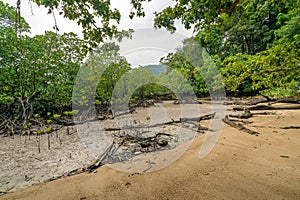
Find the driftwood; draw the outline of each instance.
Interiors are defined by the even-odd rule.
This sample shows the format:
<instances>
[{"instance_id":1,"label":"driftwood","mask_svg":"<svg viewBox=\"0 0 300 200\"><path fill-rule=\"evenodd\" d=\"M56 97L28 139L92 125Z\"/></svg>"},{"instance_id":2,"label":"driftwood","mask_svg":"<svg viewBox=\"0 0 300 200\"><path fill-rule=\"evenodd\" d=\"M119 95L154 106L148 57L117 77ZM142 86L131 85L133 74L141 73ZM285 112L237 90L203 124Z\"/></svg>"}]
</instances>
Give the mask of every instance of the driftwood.
<instances>
[{"instance_id":1,"label":"driftwood","mask_svg":"<svg viewBox=\"0 0 300 200\"><path fill-rule=\"evenodd\" d=\"M197 121L206 120L213 119L215 117L216 113L211 113L213 114L209 114L198 117L192 118L180 118L179 122L180 120L180 122L191 121Z\"/></svg>"},{"instance_id":2,"label":"driftwood","mask_svg":"<svg viewBox=\"0 0 300 200\"><path fill-rule=\"evenodd\" d=\"M243 102L237 101L230 103L232 102L224 102L224 104L229 105L235 105L248 106L252 106L263 103L268 103L269 105L277 103L283 103L296 104L300 104L300 100L284 99L281 98L279 99L269 97L263 94L259 94L265 99L258 99L247 102Z\"/></svg>"},{"instance_id":3,"label":"driftwood","mask_svg":"<svg viewBox=\"0 0 300 200\"><path fill-rule=\"evenodd\" d=\"M230 114L227 116L234 118L243 119L247 119L253 117L255 115L270 115L275 113L265 112L263 112L253 113L248 110L243 110L245 111L241 114L233 115L235 114Z\"/></svg>"},{"instance_id":4,"label":"driftwood","mask_svg":"<svg viewBox=\"0 0 300 200\"><path fill-rule=\"evenodd\" d=\"M195 99L180 99L182 100L178 99L173 102L174 105L183 104L201 104L203 103Z\"/></svg>"},{"instance_id":5,"label":"driftwood","mask_svg":"<svg viewBox=\"0 0 300 200\"><path fill-rule=\"evenodd\" d=\"M229 117L232 117L242 119L247 119L252 117L253 115L249 110L245 110L242 114L235 115L231 115L230 113Z\"/></svg>"},{"instance_id":6,"label":"driftwood","mask_svg":"<svg viewBox=\"0 0 300 200\"><path fill-rule=\"evenodd\" d=\"M281 158L289 158L289 156L285 155L280 155Z\"/></svg>"},{"instance_id":7,"label":"driftwood","mask_svg":"<svg viewBox=\"0 0 300 200\"><path fill-rule=\"evenodd\" d=\"M161 136L172 136L171 134L163 133L158 133L153 136L149 137L143 137L133 136L128 134L116 135L116 137L120 138L122 142L116 143L118 142L113 142L100 157L89 166L83 170L86 171L91 172L105 164L105 159L109 156L113 155L119 148L122 145L126 142L135 143L139 144L142 148L147 150L148 147L151 147L156 146L156 150L158 145L159 146L165 146L169 143L165 140L158 137Z\"/></svg>"},{"instance_id":8,"label":"driftwood","mask_svg":"<svg viewBox=\"0 0 300 200\"><path fill-rule=\"evenodd\" d=\"M104 163L103 162L106 157L113 154L118 148L119 147L115 148L113 147L115 147L115 143L113 142L100 157L92 164L85 169L85 171L91 172L100 167L104 165Z\"/></svg>"},{"instance_id":9,"label":"driftwood","mask_svg":"<svg viewBox=\"0 0 300 200\"><path fill-rule=\"evenodd\" d=\"M245 102L246 103L242 102L237 102L229 103L227 102L224 104L229 105L239 105L252 106L263 103L268 103L269 105L279 103L283 103L296 104L300 104L300 100L281 99L272 99L268 98L270 99L262 99L253 101Z\"/></svg>"},{"instance_id":10,"label":"driftwood","mask_svg":"<svg viewBox=\"0 0 300 200\"><path fill-rule=\"evenodd\" d=\"M115 118L125 115L130 114L135 112L135 109L134 108L130 108L129 110L122 112L118 113L114 113L113 116L113 118Z\"/></svg>"},{"instance_id":11,"label":"driftwood","mask_svg":"<svg viewBox=\"0 0 300 200\"><path fill-rule=\"evenodd\" d=\"M227 115L232 118L243 119L248 119L256 115L275 115L275 113L269 112L250 112L249 110L245 110L242 114L236 114L238 115L231 114ZM252 122L241 120L236 120L232 119L230 120L240 122L246 123L250 123Z\"/></svg>"},{"instance_id":12,"label":"driftwood","mask_svg":"<svg viewBox=\"0 0 300 200\"><path fill-rule=\"evenodd\" d=\"M252 115L274 115L277 113L271 112L261 112L253 113L252 111Z\"/></svg>"},{"instance_id":13,"label":"driftwood","mask_svg":"<svg viewBox=\"0 0 300 200\"><path fill-rule=\"evenodd\" d=\"M246 124L250 124L254 122L252 122L240 119L230 119L230 121L240 123Z\"/></svg>"},{"instance_id":14,"label":"driftwood","mask_svg":"<svg viewBox=\"0 0 300 200\"><path fill-rule=\"evenodd\" d=\"M300 126L287 126L285 127L279 127L282 129L300 129Z\"/></svg>"},{"instance_id":15,"label":"driftwood","mask_svg":"<svg viewBox=\"0 0 300 200\"><path fill-rule=\"evenodd\" d=\"M251 135L255 135L258 136L259 134L258 132L251 130L238 123L236 123L229 119L227 115L223 120L223 122L229 125L230 125L230 126L242 131Z\"/></svg>"},{"instance_id":16,"label":"driftwood","mask_svg":"<svg viewBox=\"0 0 300 200\"><path fill-rule=\"evenodd\" d=\"M152 128L161 126L166 125L170 125L178 123L194 121L196 121L198 122L202 120L206 120L214 118L216 113L211 113L213 114L210 114L198 117L192 118L181 118L178 120L174 120L162 123L154 124L155 125L143 126L127 126L120 128L105 128L104 131L118 131L126 129L126 130L131 129ZM208 129L203 129L206 130L210 130Z\"/></svg>"},{"instance_id":17,"label":"driftwood","mask_svg":"<svg viewBox=\"0 0 300 200\"><path fill-rule=\"evenodd\" d=\"M300 100L283 99L275 99L267 96L263 94L259 94L262 96L265 98L266 98L266 102L270 102L270 104L279 103L285 103L296 104L300 104Z\"/></svg>"},{"instance_id":18,"label":"driftwood","mask_svg":"<svg viewBox=\"0 0 300 200\"><path fill-rule=\"evenodd\" d=\"M86 171L91 172L105 164L105 159L114 154L119 148L119 147L125 143L134 143L139 144L142 149L141 151L145 152L150 151L153 151L148 149L160 149L158 148L164 146L168 145L168 141L160 136L165 136L172 137L173 135L166 133L158 133L153 136L147 137L136 136L123 133L119 134L114 135L122 141L118 142L113 142L101 156L92 164L83 170ZM168 122L147 126L147 128L155 127L163 125L170 125L175 123L200 121L201 120L206 120L214 118L216 113L212 113L214 114L210 114L194 118L180 118L180 119L175 121L175 120ZM125 126L127 127L119 128L109 128L103 129L106 131L119 131L124 129L128 129L145 128L144 126ZM210 129L203 127L199 126L197 130L210 130Z\"/></svg>"},{"instance_id":19,"label":"driftwood","mask_svg":"<svg viewBox=\"0 0 300 200\"><path fill-rule=\"evenodd\" d=\"M279 103L283 103L296 104L300 104L300 100L295 100L283 99L280 99L276 100L274 102L270 102L270 104Z\"/></svg>"},{"instance_id":20,"label":"driftwood","mask_svg":"<svg viewBox=\"0 0 300 200\"><path fill-rule=\"evenodd\" d=\"M142 148L144 148L157 145L161 146L165 146L169 143L166 140L160 139L160 136L166 136L170 137L172 136L171 134L163 133L158 133L153 136L148 137L144 137L134 136L128 134L122 135L120 135L116 136L122 139L121 143L121 145L126 142L135 143L139 144Z\"/></svg>"},{"instance_id":21,"label":"driftwood","mask_svg":"<svg viewBox=\"0 0 300 200\"><path fill-rule=\"evenodd\" d=\"M294 105L282 106L278 106L262 105L256 105L256 106L240 107L235 107L232 109L236 111L251 110L293 110L300 109L300 105Z\"/></svg>"}]
</instances>

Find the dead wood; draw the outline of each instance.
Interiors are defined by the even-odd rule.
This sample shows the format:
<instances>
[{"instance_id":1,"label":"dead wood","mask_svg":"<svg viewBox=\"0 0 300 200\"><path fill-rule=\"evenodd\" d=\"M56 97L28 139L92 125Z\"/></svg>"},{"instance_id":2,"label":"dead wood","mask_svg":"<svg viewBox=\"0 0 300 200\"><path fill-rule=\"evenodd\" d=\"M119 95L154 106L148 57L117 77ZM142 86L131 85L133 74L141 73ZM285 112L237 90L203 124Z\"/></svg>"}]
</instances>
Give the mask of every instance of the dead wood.
<instances>
[{"instance_id":1,"label":"dead wood","mask_svg":"<svg viewBox=\"0 0 300 200\"><path fill-rule=\"evenodd\" d=\"M300 104L300 100L283 99L275 99L267 96L263 94L259 94L262 96L265 98L266 98L266 102L270 102L270 104L279 103L285 103L296 104Z\"/></svg>"},{"instance_id":2,"label":"dead wood","mask_svg":"<svg viewBox=\"0 0 300 200\"><path fill-rule=\"evenodd\" d=\"M275 100L267 99L261 99L257 100L244 103L239 104L239 105L243 105L252 106L263 103L268 103L273 101Z\"/></svg>"},{"instance_id":3,"label":"dead wood","mask_svg":"<svg viewBox=\"0 0 300 200\"><path fill-rule=\"evenodd\" d=\"M240 119L229 119L233 122L241 123L245 124L249 124L253 123L253 122Z\"/></svg>"},{"instance_id":4,"label":"dead wood","mask_svg":"<svg viewBox=\"0 0 300 200\"><path fill-rule=\"evenodd\" d=\"M289 158L289 156L285 155L280 155L281 158Z\"/></svg>"},{"instance_id":5,"label":"dead wood","mask_svg":"<svg viewBox=\"0 0 300 200\"><path fill-rule=\"evenodd\" d=\"M170 125L185 122L196 121L198 122L202 120L206 120L214 118L216 113L211 113L213 114L210 114L194 118L181 118L178 120L174 120L162 123L155 124L147 126L127 126L120 128L105 128L104 131L118 131L126 129L126 130L131 129L135 129L152 128L157 127L165 125ZM209 130L208 128L207 130Z\"/></svg>"},{"instance_id":6,"label":"dead wood","mask_svg":"<svg viewBox=\"0 0 300 200\"><path fill-rule=\"evenodd\" d=\"M135 112L135 109L134 108L130 108L129 110L123 112L115 113L113 114L113 118L119 117L125 115L130 114Z\"/></svg>"},{"instance_id":7,"label":"dead wood","mask_svg":"<svg viewBox=\"0 0 300 200\"><path fill-rule=\"evenodd\" d=\"M165 146L168 144L167 140L164 139L160 136L165 136L172 137L173 135L166 133L158 133L153 136L147 137L145 137L135 136L127 134L123 135L125 134L116 135L116 137L118 137L122 139L122 141L118 144L121 145L125 143L135 143L139 144L142 148L153 147L153 149L157 149L158 146L157 145L161 146Z\"/></svg>"},{"instance_id":8,"label":"dead wood","mask_svg":"<svg viewBox=\"0 0 300 200\"><path fill-rule=\"evenodd\" d=\"M171 125L173 123L180 123L177 121L173 121L169 122L157 124L146 126L125 126L121 128L105 128L104 131L119 131L123 130L136 129L151 128L152 128L164 125Z\"/></svg>"},{"instance_id":9,"label":"dead wood","mask_svg":"<svg viewBox=\"0 0 300 200\"><path fill-rule=\"evenodd\" d=\"M252 111L252 115L274 115L277 113L271 112L259 112L253 113Z\"/></svg>"},{"instance_id":10,"label":"dead wood","mask_svg":"<svg viewBox=\"0 0 300 200\"><path fill-rule=\"evenodd\" d=\"M240 107L235 107L232 109L236 111L251 110L293 110L300 109L300 105L294 105L290 106L292 105L284 106L278 106L262 105L256 105L256 106Z\"/></svg>"},{"instance_id":11,"label":"dead wood","mask_svg":"<svg viewBox=\"0 0 300 200\"><path fill-rule=\"evenodd\" d=\"M191 121L197 121L206 120L213 119L215 117L216 113L211 113L213 114L209 114L198 117L192 118L180 118L180 122Z\"/></svg>"},{"instance_id":12,"label":"dead wood","mask_svg":"<svg viewBox=\"0 0 300 200\"><path fill-rule=\"evenodd\" d=\"M116 149L115 144L115 142L113 142L106 150L103 154L101 154L99 158L86 168L85 171L91 172L100 167L104 165L104 162L103 162L105 159L106 158L114 153L118 148L118 146Z\"/></svg>"},{"instance_id":13,"label":"dead wood","mask_svg":"<svg viewBox=\"0 0 300 200\"><path fill-rule=\"evenodd\" d=\"M174 105L183 104L202 104L202 102L201 102L196 99L178 99L173 102Z\"/></svg>"},{"instance_id":14,"label":"dead wood","mask_svg":"<svg viewBox=\"0 0 300 200\"><path fill-rule=\"evenodd\" d=\"M234 115L230 114L229 117L232 117L242 119L247 119L252 117L253 115L249 110L245 110L242 114Z\"/></svg>"},{"instance_id":15,"label":"dead wood","mask_svg":"<svg viewBox=\"0 0 300 200\"><path fill-rule=\"evenodd\" d=\"M285 127L279 127L282 129L300 129L300 126L287 126Z\"/></svg>"},{"instance_id":16,"label":"dead wood","mask_svg":"<svg viewBox=\"0 0 300 200\"><path fill-rule=\"evenodd\" d=\"M268 103L269 105L277 103L283 103L296 104L300 104L300 100L282 99L283 98L279 99L272 98L263 94L259 94L265 99L258 99L247 102L242 102L238 101L232 102L224 102L224 104L229 105L235 105L248 106L252 106L263 103Z\"/></svg>"},{"instance_id":17,"label":"dead wood","mask_svg":"<svg viewBox=\"0 0 300 200\"><path fill-rule=\"evenodd\" d=\"M300 100L296 100L282 99L277 99L279 100L275 100L275 101L270 103L270 104L279 103L283 103L296 104L300 104Z\"/></svg>"},{"instance_id":18,"label":"dead wood","mask_svg":"<svg viewBox=\"0 0 300 200\"><path fill-rule=\"evenodd\" d=\"M121 142L115 142L115 141L108 147L104 153L100 155L98 159L95 161L84 170L85 171L91 172L105 164L105 159L114 154L119 148L122 145L126 142L135 143L139 144L143 149L148 149L146 148L155 146L157 150L157 145L161 146L165 146L169 143L165 140L159 137L160 136L172 136L171 134L163 133L158 133L153 136L149 137L145 137L133 136L128 134L124 134L116 135L115 136L121 139Z\"/></svg>"},{"instance_id":19,"label":"dead wood","mask_svg":"<svg viewBox=\"0 0 300 200\"><path fill-rule=\"evenodd\" d=\"M227 115L223 120L223 122L229 125L230 125L230 126L242 131L251 135L255 135L258 136L259 134L258 132L251 130L245 127L239 123L236 123L229 119Z\"/></svg>"}]
</instances>

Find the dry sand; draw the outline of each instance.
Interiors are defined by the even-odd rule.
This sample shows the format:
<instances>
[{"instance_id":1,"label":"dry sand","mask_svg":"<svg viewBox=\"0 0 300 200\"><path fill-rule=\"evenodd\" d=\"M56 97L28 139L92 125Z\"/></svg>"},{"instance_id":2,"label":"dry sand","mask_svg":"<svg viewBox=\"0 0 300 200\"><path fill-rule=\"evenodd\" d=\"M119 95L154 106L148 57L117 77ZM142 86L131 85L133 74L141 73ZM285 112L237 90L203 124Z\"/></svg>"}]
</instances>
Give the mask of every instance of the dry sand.
<instances>
[{"instance_id":1,"label":"dry sand","mask_svg":"<svg viewBox=\"0 0 300 200\"><path fill-rule=\"evenodd\" d=\"M283 129L279 127L290 126L299 126L300 110L280 110L271 115L256 115L247 121L253 122L246 127L259 132L259 136L250 135L225 125L219 140L209 155L202 159L198 158L200 147L204 140L205 135L197 137L189 148L180 158L170 165L160 170L148 173L128 173L116 170L108 166L104 166L98 169L93 173L85 173L34 186L1 196L0 199L77 199L162 199L276 199L300 199L300 144L299 129Z\"/></svg>"}]
</instances>

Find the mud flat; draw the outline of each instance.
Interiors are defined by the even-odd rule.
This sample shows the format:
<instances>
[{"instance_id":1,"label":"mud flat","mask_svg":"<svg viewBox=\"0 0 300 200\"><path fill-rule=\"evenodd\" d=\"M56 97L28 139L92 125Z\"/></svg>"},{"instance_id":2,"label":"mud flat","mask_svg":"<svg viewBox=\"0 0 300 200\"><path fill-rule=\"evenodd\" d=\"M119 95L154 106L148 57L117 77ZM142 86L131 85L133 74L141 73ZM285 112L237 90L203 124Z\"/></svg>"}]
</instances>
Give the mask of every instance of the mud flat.
<instances>
[{"instance_id":1,"label":"mud flat","mask_svg":"<svg viewBox=\"0 0 300 200\"><path fill-rule=\"evenodd\" d=\"M125 141L114 154L102 161L107 164L125 161L137 155L144 154L154 151L160 151L174 148L184 142L191 141L198 133L194 131L188 134L189 129L193 128L191 124L180 131L185 131L185 134L178 134L180 124L175 124L167 126L161 126L150 128L134 128L130 130L122 131L103 131L107 128L114 128L131 125L134 127L141 127L153 124L158 124L164 121L179 119L181 115L180 106L176 105L171 101L160 104L149 109L138 108L136 112L129 116L123 115L117 119L92 122L70 127L68 132L66 127L57 132L52 133L48 140L48 135L42 135L38 136L34 135L26 136L15 135L14 137L2 137L0 141L0 166L1 170L0 175L0 193L4 193L11 192L37 184L50 181L62 176L67 176L70 171L84 169L97 159L111 144L115 135L121 136L128 135L147 138L157 134L161 135L157 140L166 142L166 145L156 145L145 143L144 146L136 141Z\"/></svg>"}]
</instances>

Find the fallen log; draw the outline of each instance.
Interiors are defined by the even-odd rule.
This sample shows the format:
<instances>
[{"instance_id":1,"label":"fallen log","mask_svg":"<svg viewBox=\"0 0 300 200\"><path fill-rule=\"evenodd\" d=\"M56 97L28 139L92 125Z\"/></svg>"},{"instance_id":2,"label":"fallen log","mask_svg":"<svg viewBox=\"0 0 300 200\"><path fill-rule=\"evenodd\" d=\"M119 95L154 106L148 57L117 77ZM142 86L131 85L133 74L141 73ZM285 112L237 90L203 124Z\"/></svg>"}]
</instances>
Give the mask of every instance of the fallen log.
<instances>
[{"instance_id":1,"label":"fallen log","mask_svg":"<svg viewBox=\"0 0 300 200\"><path fill-rule=\"evenodd\" d=\"M300 126L287 126L285 127L279 127L282 129L300 129Z\"/></svg>"},{"instance_id":2,"label":"fallen log","mask_svg":"<svg viewBox=\"0 0 300 200\"><path fill-rule=\"evenodd\" d=\"M283 103L296 104L300 104L300 100L296 100L282 99L278 99L278 100L273 101L275 102L271 102L271 104L278 103Z\"/></svg>"},{"instance_id":3,"label":"fallen log","mask_svg":"<svg viewBox=\"0 0 300 200\"><path fill-rule=\"evenodd\" d=\"M129 108L131 109L121 112L119 110L118 114L116 111L113 115L113 118L115 118L125 115L130 114L135 112L135 109L133 108Z\"/></svg>"},{"instance_id":4,"label":"fallen log","mask_svg":"<svg viewBox=\"0 0 300 200\"><path fill-rule=\"evenodd\" d=\"M300 104L300 100L283 99L282 98L280 99L275 99L267 96L263 94L259 94L268 100L266 101L271 103L269 104L281 103L285 103L296 104Z\"/></svg>"},{"instance_id":5,"label":"fallen log","mask_svg":"<svg viewBox=\"0 0 300 200\"><path fill-rule=\"evenodd\" d=\"M257 132L247 128L242 125L238 123L236 123L229 119L227 115L224 119L223 117L223 122L229 125L230 125L230 126L242 131L251 135L256 135L257 137L260 133Z\"/></svg>"},{"instance_id":6,"label":"fallen log","mask_svg":"<svg viewBox=\"0 0 300 200\"><path fill-rule=\"evenodd\" d=\"M171 121L169 122L156 124L147 126L126 126L119 128L105 128L104 131L119 131L124 130L137 129L152 128L165 125L170 125L174 123L180 123L180 121Z\"/></svg>"},{"instance_id":7,"label":"fallen log","mask_svg":"<svg viewBox=\"0 0 300 200\"><path fill-rule=\"evenodd\" d=\"M263 103L268 103L269 105L277 103L283 103L296 104L300 104L300 100L284 99L278 99L269 97L263 94L259 94L265 99L260 99L252 100L248 102L241 102L237 101L230 103L225 101L226 105L235 105L248 106L252 106Z\"/></svg>"},{"instance_id":8,"label":"fallen log","mask_svg":"<svg viewBox=\"0 0 300 200\"><path fill-rule=\"evenodd\" d=\"M90 165L86 168L85 167L85 171L91 172L100 167L104 165L105 163L103 162L106 157L113 154L118 148L117 146L117 148L113 148L115 143L113 142L100 157Z\"/></svg>"},{"instance_id":9,"label":"fallen log","mask_svg":"<svg viewBox=\"0 0 300 200\"><path fill-rule=\"evenodd\" d=\"M191 121L197 121L206 120L213 119L215 117L216 113L211 113L213 114L209 114L198 117L192 118L180 118L180 122Z\"/></svg>"},{"instance_id":10,"label":"fallen log","mask_svg":"<svg viewBox=\"0 0 300 200\"><path fill-rule=\"evenodd\" d=\"M149 147L156 145L162 146L166 146L168 143L168 141L164 139L159 137L160 136L167 136L171 137L173 135L166 133L158 133L153 136L149 137L142 137L134 136L127 134L116 135L116 137L120 138L123 140L121 142L117 143L118 142L113 142L106 150L103 154L99 156L99 158L90 165L84 169L84 171L91 172L105 164L105 159L109 156L113 155L119 148L121 146L126 142L135 143L140 145L143 149L147 149Z\"/></svg>"},{"instance_id":11,"label":"fallen log","mask_svg":"<svg viewBox=\"0 0 300 200\"><path fill-rule=\"evenodd\" d=\"M170 125L179 123L184 122L196 121L198 122L202 120L214 119L216 113L211 113L213 114L210 114L194 118L181 118L178 120L174 120L162 123L155 124L147 126L127 126L120 128L105 128L104 131L116 131L132 129L136 129L151 128L157 127L165 125Z\"/></svg>"},{"instance_id":12,"label":"fallen log","mask_svg":"<svg viewBox=\"0 0 300 200\"><path fill-rule=\"evenodd\" d=\"M115 135L116 137L121 138L126 141L141 142L147 140L152 140L156 139L160 136L166 136L170 137L174 135L166 133L160 133L162 132L155 134L154 136L146 137L133 136L128 134L121 134Z\"/></svg>"},{"instance_id":13,"label":"fallen log","mask_svg":"<svg viewBox=\"0 0 300 200\"><path fill-rule=\"evenodd\" d=\"M254 122L252 122L240 119L229 119L234 122L246 124L250 124Z\"/></svg>"},{"instance_id":14,"label":"fallen log","mask_svg":"<svg viewBox=\"0 0 300 200\"><path fill-rule=\"evenodd\" d=\"M242 119L247 119L252 117L253 115L249 110L245 110L242 114L234 115L230 114L229 117L232 117Z\"/></svg>"},{"instance_id":15,"label":"fallen log","mask_svg":"<svg viewBox=\"0 0 300 200\"><path fill-rule=\"evenodd\" d=\"M262 105L255 105L257 106L241 107L235 107L232 109L236 111L251 110L295 110L300 109L300 105L295 105L289 106L291 105L285 106L278 106Z\"/></svg>"},{"instance_id":16,"label":"fallen log","mask_svg":"<svg viewBox=\"0 0 300 200\"><path fill-rule=\"evenodd\" d=\"M252 111L252 115L274 115L277 113L271 112L261 112L253 113Z\"/></svg>"}]
</instances>

